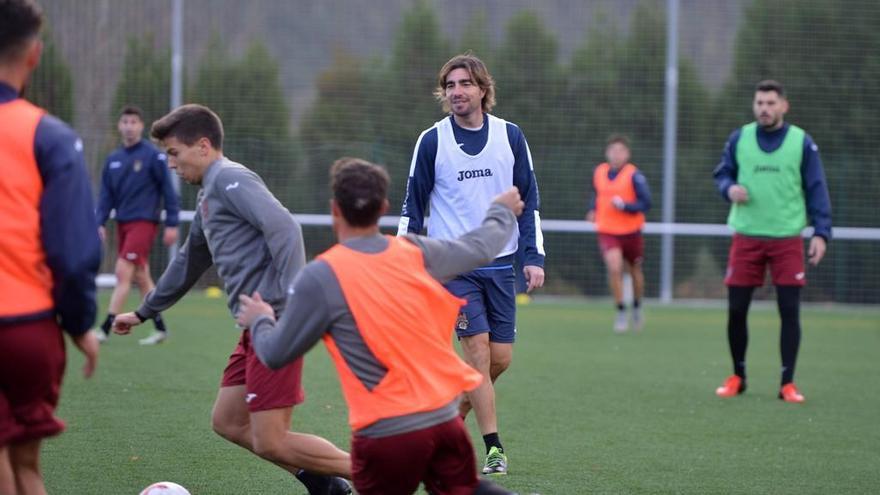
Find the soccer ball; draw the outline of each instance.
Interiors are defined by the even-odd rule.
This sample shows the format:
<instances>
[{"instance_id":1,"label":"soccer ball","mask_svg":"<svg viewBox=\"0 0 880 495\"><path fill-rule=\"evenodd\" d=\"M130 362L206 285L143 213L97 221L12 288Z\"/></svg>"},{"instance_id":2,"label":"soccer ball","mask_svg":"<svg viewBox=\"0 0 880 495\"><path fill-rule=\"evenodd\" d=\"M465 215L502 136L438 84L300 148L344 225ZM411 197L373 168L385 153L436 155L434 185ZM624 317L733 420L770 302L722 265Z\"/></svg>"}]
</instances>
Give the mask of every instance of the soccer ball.
<instances>
[{"instance_id":1,"label":"soccer ball","mask_svg":"<svg viewBox=\"0 0 880 495\"><path fill-rule=\"evenodd\" d=\"M172 482L163 481L161 482L153 483L140 492L140 495L191 495L187 489L180 485Z\"/></svg>"}]
</instances>

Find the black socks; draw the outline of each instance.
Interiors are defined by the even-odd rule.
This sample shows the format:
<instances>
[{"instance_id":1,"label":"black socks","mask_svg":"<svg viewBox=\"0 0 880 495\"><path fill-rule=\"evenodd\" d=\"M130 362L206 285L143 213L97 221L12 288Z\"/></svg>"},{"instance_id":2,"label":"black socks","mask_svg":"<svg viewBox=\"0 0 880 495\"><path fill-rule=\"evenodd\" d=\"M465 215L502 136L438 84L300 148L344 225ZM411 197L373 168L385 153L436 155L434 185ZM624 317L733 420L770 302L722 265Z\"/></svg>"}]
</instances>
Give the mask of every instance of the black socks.
<instances>
[{"instance_id":1,"label":"black socks","mask_svg":"<svg viewBox=\"0 0 880 495\"><path fill-rule=\"evenodd\" d=\"M781 386L792 382L798 353L801 335L801 330L799 318L800 286L777 286L777 304L781 320L780 349L782 365L781 380Z\"/></svg>"},{"instance_id":2,"label":"black socks","mask_svg":"<svg viewBox=\"0 0 880 495\"><path fill-rule=\"evenodd\" d=\"M162 318L161 314L155 314L157 315L153 318L154 324L154 326L157 331L165 333L167 330L164 320Z\"/></svg>"},{"instance_id":3,"label":"black socks","mask_svg":"<svg viewBox=\"0 0 880 495\"><path fill-rule=\"evenodd\" d=\"M100 327L105 335L109 335L111 329L115 320L116 315L108 313L106 318ZM167 328L161 314L158 314L153 318L155 330L163 333L167 332Z\"/></svg>"},{"instance_id":4,"label":"black socks","mask_svg":"<svg viewBox=\"0 0 880 495\"><path fill-rule=\"evenodd\" d=\"M116 315L108 313L107 317L100 327L105 335L109 335L110 330L114 322Z\"/></svg>"},{"instance_id":5,"label":"black socks","mask_svg":"<svg viewBox=\"0 0 880 495\"><path fill-rule=\"evenodd\" d=\"M494 432L483 436L483 438L486 448L487 455L489 451L492 447L496 447L503 452L503 447L502 447L498 433Z\"/></svg>"},{"instance_id":6,"label":"black socks","mask_svg":"<svg viewBox=\"0 0 880 495\"><path fill-rule=\"evenodd\" d=\"M799 316L800 292L801 288L796 286L776 286L777 305L781 321L780 342L780 351L782 364L781 381L782 386L792 382L801 338L801 330ZM728 323L728 338L735 374L745 380L745 356L748 343L747 316L754 288L750 287L728 287L729 306Z\"/></svg>"},{"instance_id":7,"label":"black socks","mask_svg":"<svg viewBox=\"0 0 880 495\"><path fill-rule=\"evenodd\" d=\"M748 342L747 316L754 289L753 287L728 287L728 294L729 305L728 314L728 325L727 330L729 346L734 367L734 374L745 380L745 356Z\"/></svg>"},{"instance_id":8,"label":"black socks","mask_svg":"<svg viewBox=\"0 0 880 495\"><path fill-rule=\"evenodd\" d=\"M330 477L313 473L300 469L294 476L306 487L309 494L321 494L328 493L329 491L331 479Z\"/></svg>"}]
</instances>

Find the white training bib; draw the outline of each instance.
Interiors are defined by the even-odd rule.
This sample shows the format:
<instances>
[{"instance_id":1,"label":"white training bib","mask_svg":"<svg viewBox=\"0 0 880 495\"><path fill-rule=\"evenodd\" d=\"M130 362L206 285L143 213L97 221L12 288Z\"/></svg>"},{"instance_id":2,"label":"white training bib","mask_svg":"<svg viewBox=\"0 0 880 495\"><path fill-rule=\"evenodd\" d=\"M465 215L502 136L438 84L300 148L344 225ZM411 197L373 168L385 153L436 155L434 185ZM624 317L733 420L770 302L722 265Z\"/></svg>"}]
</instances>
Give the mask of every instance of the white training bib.
<instances>
[{"instance_id":1,"label":"white training bib","mask_svg":"<svg viewBox=\"0 0 880 495\"><path fill-rule=\"evenodd\" d=\"M485 125L489 125L487 143L477 155L469 155L462 150L455 138L450 116L435 124L438 132L437 154L435 158L435 181L430 200L430 216L427 223L428 237L444 239L455 239L480 226L494 197L513 186L513 170L515 159L508 138L506 121L486 113ZM516 253L519 234L517 227L499 257Z\"/></svg>"}]
</instances>

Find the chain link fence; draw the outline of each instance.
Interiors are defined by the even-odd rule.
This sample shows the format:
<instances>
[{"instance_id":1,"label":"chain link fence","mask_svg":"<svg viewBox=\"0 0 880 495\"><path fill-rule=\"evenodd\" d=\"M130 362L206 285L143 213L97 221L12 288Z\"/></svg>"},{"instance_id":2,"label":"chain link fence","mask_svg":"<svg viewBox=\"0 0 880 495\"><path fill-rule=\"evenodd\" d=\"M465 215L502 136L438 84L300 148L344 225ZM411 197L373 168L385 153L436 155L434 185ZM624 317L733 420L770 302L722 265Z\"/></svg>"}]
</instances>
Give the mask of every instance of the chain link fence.
<instances>
[{"instance_id":1,"label":"chain link fence","mask_svg":"<svg viewBox=\"0 0 880 495\"><path fill-rule=\"evenodd\" d=\"M453 55L470 49L486 61L499 86L496 114L520 125L529 141L541 193L547 254L548 294L605 295L605 277L594 235L584 221L593 166L603 161L604 142L611 133L625 133L633 144L633 160L647 176L654 200L647 221L660 223L664 189L663 156L668 11L666 1L519 0L478 2L385 0L381 1L183 0L183 101L207 104L218 112L227 127L226 155L258 171L276 194L294 213L325 214L329 195L326 184L329 163L343 155L359 156L387 165L392 177L392 212L399 213L413 147L420 132L444 116L431 94L439 67ZM712 234L725 220L728 206L715 189L711 176L729 132L750 121L752 88L759 79L774 78L785 83L791 104L788 120L806 129L820 147L831 193L834 226L845 227L832 243L826 261L808 273L807 300L875 304L880 302L880 222L872 204L880 190L880 162L873 143L880 130L880 5L876 1L770 0L681 0L678 20L677 126L674 223L647 231L645 267L648 297L660 293L660 230L675 234L671 285L674 298L723 298L722 282L729 238ZM115 129L118 109L127 102L143 107L149 122L168 111L171 88L171 31L173 1L42 0L49 22L45 57L29 88L30 96L72 124L83 137L96 186L104 158L120 141ZM305 242L311 255L329 247L333 237L327 225L306 226ZM196 188L182 187L183 209L193 209ZM168 259L157 243L152 265L157 273ZM551 220L582 222L583 228L556 228ZM710 224L704 231L681 224ZM112 257L108 253L105 269L112 271Z\"/></svg>"}]
</instances>

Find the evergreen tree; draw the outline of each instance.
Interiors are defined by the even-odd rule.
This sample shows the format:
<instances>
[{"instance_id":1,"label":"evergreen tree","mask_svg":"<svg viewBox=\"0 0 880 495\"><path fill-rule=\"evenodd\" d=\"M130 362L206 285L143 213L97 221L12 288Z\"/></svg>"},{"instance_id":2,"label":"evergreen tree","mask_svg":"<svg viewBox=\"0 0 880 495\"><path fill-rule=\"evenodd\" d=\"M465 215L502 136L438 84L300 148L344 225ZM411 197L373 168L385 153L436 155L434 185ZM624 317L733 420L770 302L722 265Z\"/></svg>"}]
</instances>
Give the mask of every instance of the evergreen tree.
<instances>
[{"instance_id":1,"label":"evergreen tree","mask_svg":"<svg viewBox=\"0 0 880 495\"><path fill-rule=\"evenodd\" d=\"M384 158L376 155L375 145L377 137L373 127L378 122L373 122L368 102L378 94L373 86L365 68L359 60L348 53L337 52L332 66L320 74L317 83L317 98L302 120L300 132L306 159L306 170L303 179L310 186L309 211L322 211L326 208L328 196L327 180L330 163L343 156L355 156L379 162Z\"/></svg>"},{"instance_id":2,"label":"evergreen tree","mask_svg":"<svg viewBox=\"0 0 880 495\"><path fill-rule=\"evenodd\" d=\"M505 37L498 51L498 65L489 67L497 82L497 108L492 112L520 124L533 148L540 149L554 141L554 132L561 130L557 113L563 109L563 72L558 60L558 43L554 34L547 29L536 13L524 11L512 17L507 26Z\"/></svg>"},{"instance_id":3,"label":"evergreen tree","mask_svg":"<svg viewBox=\"0 0 880 495\"><path fill-rule=\"evenodd\" d=\"M487 15L485 9L478 9L472 16L465 27L460 39L458 42L459 47L457 51L461 53L469 52L478 57L491 68L494 64L494 53L486 27L487 25Z\"/></svg>"},{"instance_id":4,"label":"evergreen tree","mask_svg":"<svg viewBox=\"0 0 880 495\"><path fill-rule=\"evenodd\" d=\"M128 41L120 79L114 92L110 118L115 122L122 107L129 104L137 106L144 112L144 121L147 131L152 122L166 114L170 109L171 61L170 51L166 49L157 49L152 34L140 38L132 37Z\"/></svg>"},{"instance_id":5,"label":"evergreen tree","mask_svg":"<svg viewBox=\"0 0 880 495\"><path fill-rule=\"evenodd\" d=\"M405 12L396 37L384 82L384 89L378 93L386 98L373 118L378 120L377 125L380 146L386 159L385 163L396 183L392 192L393 210L398 209L401 201L414 145L421 131L443 117L442 110L433 93L437 86L437 74L442 66L452 55L449 44L441 34L436 14L426 0L417 0L411 9Z\"/></svg>"},{"instance_id":6,"label":"evergreen tree","mask_svg":"<svg viewBox=\"0 0 880 495\"><path fill-rule=\"evenodd\" d=\"M265 45L258 42L252 43L240 58L232 58L226 52L218 37L209 44L197 70L195 80L188 94L187 101L207 105L220 116L224 125L224 154L233 160L241 162L261 175L275 195L286 205L293 207L294 202L298 205L303 192L298 180L301 173L299 148L290 131L290 112L281 86L278 62L272 57Z\"/></svg>"},{"instance_id":7,"label":"evergreen tree","mask_svg":"<svg viewBox=\"0 0 880 495\"><path fill-rule=\"evenodd\" d=\"M29 100L66 122L72 124L74 116L73 91L73 80L70 68L63 59L62 55L52 36L50 29L44 28L42 35L44 46L40 63L33 73L26 89L26 95Z\"/></svg>"}]
</instances>

